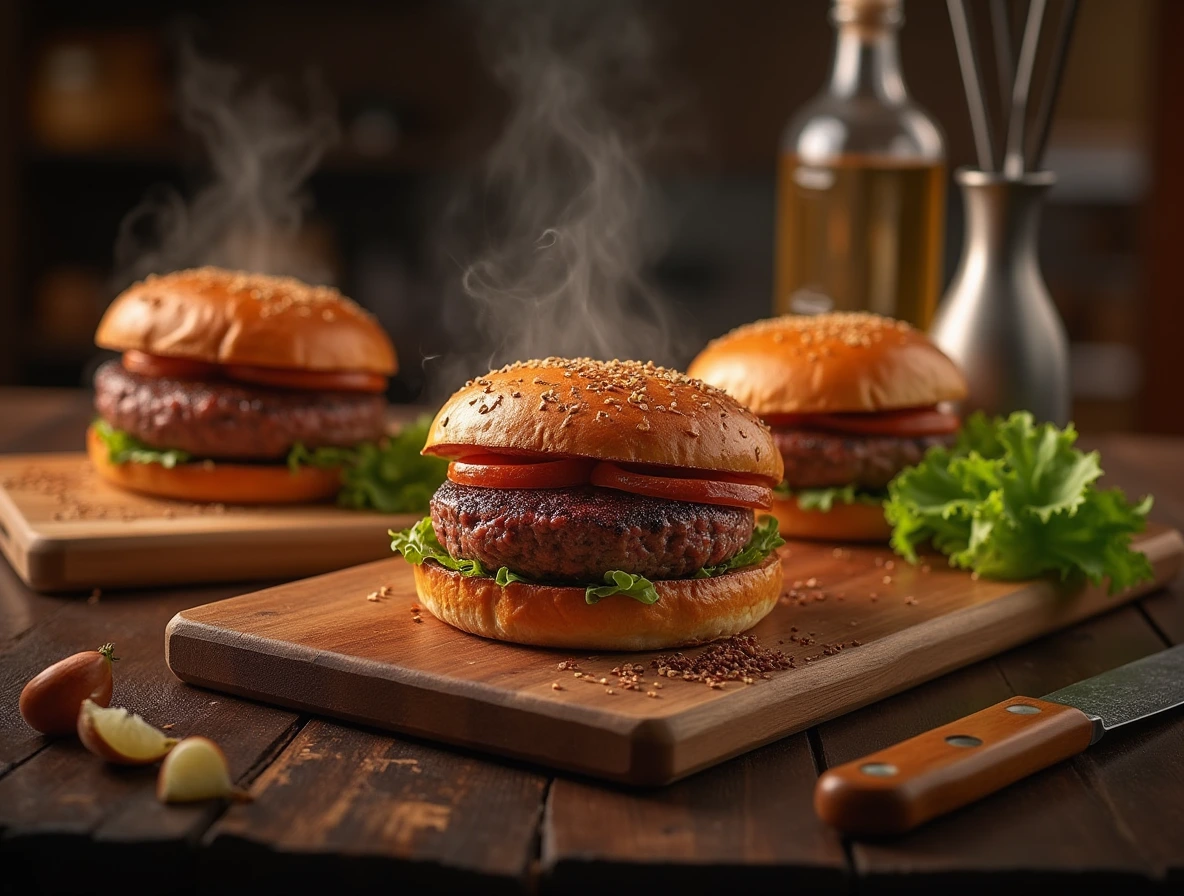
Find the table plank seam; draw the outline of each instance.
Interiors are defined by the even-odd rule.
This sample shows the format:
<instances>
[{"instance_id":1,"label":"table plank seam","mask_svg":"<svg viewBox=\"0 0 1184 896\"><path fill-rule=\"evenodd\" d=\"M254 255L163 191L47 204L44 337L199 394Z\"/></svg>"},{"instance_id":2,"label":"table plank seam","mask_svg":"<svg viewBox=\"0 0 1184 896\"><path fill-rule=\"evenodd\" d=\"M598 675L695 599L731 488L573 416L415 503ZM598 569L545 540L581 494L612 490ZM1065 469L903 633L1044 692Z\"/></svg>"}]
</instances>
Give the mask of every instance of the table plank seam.
<instances>
[{"instance_id":1,"label":"table plank seam","mask_svg":"<svg viewBox=\"0 0 1184 896\"><path fill-rule=\"evenodd\" d=\"M1143 878L1161 882L1166 877L1166 868L1159 863L1143 849L1136 834L1124 820L1121 813L1112 798L1105 782L1098 773L1100 767L1087 751L1071 760L1070 765L1075 776L1081 780L1087 792L1103 804L1117 834L1130 845L1135 854L1139 856L1144 866Z\"/></svg>"},{"instance_id":2,"label":"table plank seam","mask_svg":"<svg viewBox=\"0 0 1184 896\"><path fill-rule=\"evenodd\" d=\"M247 788L272 764L276 761L310 721L311 715L301 714L265 748L237 782L238 786Z\"/></svg>"},{"instance_id":3,"label":"table plank seam","mask_svg":"<svg viewBox=\"0 0 1184 896\"><path fill-rule=\"evenodd\" d=\"M1137 601L1136 605L1138 612L1163 643L1165 647L1169 647L1173 645L1174 641L1167 631L1163 629L1150 612L1144 606L1142 601Z\"/></svg>"}]
</instances>

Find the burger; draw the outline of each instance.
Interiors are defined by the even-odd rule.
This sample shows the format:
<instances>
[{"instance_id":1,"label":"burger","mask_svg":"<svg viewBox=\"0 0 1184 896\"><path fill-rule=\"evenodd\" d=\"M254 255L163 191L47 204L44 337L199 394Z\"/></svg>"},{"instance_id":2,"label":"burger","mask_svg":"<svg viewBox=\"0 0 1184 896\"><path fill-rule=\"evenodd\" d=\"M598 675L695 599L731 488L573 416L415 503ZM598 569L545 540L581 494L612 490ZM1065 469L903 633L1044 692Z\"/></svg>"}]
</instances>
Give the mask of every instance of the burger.
<instances>
[{"instance_id":1,"label":"burger","mask_svg":"<svg viewBox=\"0 0 1184 896\"><path fill-rule=\"evenodd\" d=\"M275 504L313 501L333 496L341 486L341 468L333 459L344 457L346 449L384 436L387 377L398 370L391 341L370 314L332 288L310 286L298 280L206 267L146 278L119 295L101 318L95 342L122 355L99 366L94 379L97 418L87 432L87 452L98 475L117 486L148 495L199 502Z\"/></svg>"},{"instance_id":2,"label":"burger","mask_svg":"<svg viewBox=\"0 0 1184 896\"><path fill-rule=\"evenodd\" d=\"M891 533L882 511L888 482L905 467L916 464L931 446L952 444L961 423L943 404L964 399L968 389L959 368L923 334L902 321L865 313L831 313L811 316L788 315L745 325L711 342L690 365L688 373L723 390L758 414L772 429L772 436L784 463L784 480L774 494L773 512L781 523L781 534L788 537L866 541L886 540Z\"/></svg>"},{"instance_id":3,"label":"burger","mask_svg":"<svg viewBox=\"0 0 1184 896\"><path fill-rule=\"evenodd\" d=\"M442 406L431 425L423 453L451 459L446 480L430 500L430 516L393 538L392 547L413 563L416 588L421 604L442 621L476 635L534 645L611 650L644 650L704 642L745 631L770 612L779 598L782 578L776 520L756 524L756 513L770 508L772 487L782 479L782 463L767 427L726 394L668 369L635 362L551 359L515 363L467 383Z\"/></svg>"}]
</instances>

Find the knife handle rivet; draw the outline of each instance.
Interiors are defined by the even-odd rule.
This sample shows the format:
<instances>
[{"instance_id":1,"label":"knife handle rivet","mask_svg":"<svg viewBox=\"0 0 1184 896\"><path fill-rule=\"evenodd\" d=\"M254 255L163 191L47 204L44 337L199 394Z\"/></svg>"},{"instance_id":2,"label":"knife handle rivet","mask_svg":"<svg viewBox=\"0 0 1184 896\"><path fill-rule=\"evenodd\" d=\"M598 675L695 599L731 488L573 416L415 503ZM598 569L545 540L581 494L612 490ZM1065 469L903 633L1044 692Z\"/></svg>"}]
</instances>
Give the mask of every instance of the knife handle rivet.
<instances>
[{"instance_id":1,"label":"knife handle rivet","mask_svg":"<svg viewBox=\"0 0 1184 896\"><path fill-rule=\"evenodd\" d=\"M894 765L887 763L873 762L871 763L866 763L860 766L860 771L868 775L876 777L889 777L898 774L898 769Z\"/></svg>"},{"instance_id":2,"label":"knife handle rivet","mask_svg":"<svg viewBox=\"0 0 1184 896\"><path fill-rule=\"evenodd\" d=\"M1041 713L1041 711L1038 707L1027 704L1013 704L1008 706L1007 707L1007 711L1014 714L1028 715Z\"/></svg>"},{"instance_id":3,"label":"knife handle rivet","mask_svg":"<svg viewBox=\"0 0 1184 896\"><path fill-rule=\"evenodd\" d=\"M976 737L964 735L953 735L945 738L946 743L952 746L963 748L971 748L981 746L983 741Z\"/></svg>"}]
</instances>

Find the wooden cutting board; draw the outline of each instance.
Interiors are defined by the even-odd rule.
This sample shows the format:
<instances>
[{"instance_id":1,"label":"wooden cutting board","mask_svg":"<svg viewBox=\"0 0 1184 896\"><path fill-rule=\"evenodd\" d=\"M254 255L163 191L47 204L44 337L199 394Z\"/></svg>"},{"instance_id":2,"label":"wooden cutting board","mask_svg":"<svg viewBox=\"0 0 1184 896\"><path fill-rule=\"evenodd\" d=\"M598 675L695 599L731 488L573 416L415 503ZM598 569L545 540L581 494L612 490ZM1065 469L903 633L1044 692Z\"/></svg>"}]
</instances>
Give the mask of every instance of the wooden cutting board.
<instances>
[{"instance_id":1,"label":"wooden cutting board","mask_svg":"<svg viewBox=\"0 0 1184 896\"><path fill-rule=\"evenodd\" d=\"M1011 583L975 580L933 558L932 565L910 566L882 548L793 543L782 549L786 583L780 605L751 632L763 645L793 656L796 667L747 684L736 682L714 689L700 682L656 677L653 653L590 655L505 644L465 634L418 610L410 565L397 557L186 610L173 618L166 631L167 660L172 671L186 682L273 703L637 785L662 784L1123 603L1174 577L1184 557L1184 541L1178 531L1155 526L1137 540L1154 565L1156 582L1112 597L1097 587L1066 591L1047 581ZM612 670L624 662L643 665L645 686L625 689ZM559 667L572 660L579 669Z\"/></svg>"},{"instance_id":2,"label":"wooden cutting board","mask_svg":"<svg viewBox=\"0 0 1184 896\"><path fill-rule=\"evenodd\" d=\"M106 587L181 584L300 577L340 569L389 555L388 528L406 528L421 515L360 513L327 505L305 505L282 508L254 508L193 504L142 497L110 486L96 476L83 453L0 456L0 548L26 584L37 590L83 590Z\"/></svg>"}]
</instances>

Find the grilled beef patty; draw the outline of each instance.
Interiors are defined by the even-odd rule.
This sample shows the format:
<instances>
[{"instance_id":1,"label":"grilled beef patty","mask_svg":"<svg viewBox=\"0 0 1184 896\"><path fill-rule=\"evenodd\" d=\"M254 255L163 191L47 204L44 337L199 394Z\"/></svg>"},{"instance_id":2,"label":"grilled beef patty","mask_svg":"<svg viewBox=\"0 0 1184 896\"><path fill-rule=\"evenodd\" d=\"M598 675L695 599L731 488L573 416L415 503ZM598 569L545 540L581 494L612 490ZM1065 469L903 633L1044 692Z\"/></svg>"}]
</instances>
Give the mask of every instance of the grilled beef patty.
<instances>
[{"instance_id":1,"label":"grilled beef patty","mask_svg":"<svg viewBox=\"0 0 1184 896\"><path fill-rule=\"evenodd\" d=\"M773 437L783 456L785 467L785 480L791 489L841 487L853 483L858 487L869 489L882 489L903 468L917 463L929 447L936 445L953 445L956 435L939 435L910 438L886 436L859 436L774 428Z\"/></svg>"},{"instance_id":2,"label":"grilled beef patty","mask_svg":"<svg viewBox=\"0 0 1184 896\"><path fill-rule=\"evenodd\" d=\"M446 480L431 500L431 518L437 538L453 557L478 560L491 571L504 566L517 573L540 581L598 582L608 570L620 570L654 579L688 577L701 567L718 564L739 552L751 538L754 526L753 510L665 500L591 486L553 489L499 489L464 486Z\"/></svg>"},{"instance_id":3,"label":"grilled beef patty","mask_svg":"<svg viewBox=\"0 0 1184 896\"><path fill-rule=\"evenodd\" d=\"M117 359L104 363L95 374L95 405L99 415L114 427L125 431L152 447L184 450L199 458L258 460L282 459L297 441L309 447L337 446L347 447L382 436L384 429L386 402L382 395L350 392L319 392L241 385L227 381L200 381L148 377L128 372Z\"/></svg>"}]
</instances>

